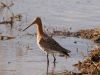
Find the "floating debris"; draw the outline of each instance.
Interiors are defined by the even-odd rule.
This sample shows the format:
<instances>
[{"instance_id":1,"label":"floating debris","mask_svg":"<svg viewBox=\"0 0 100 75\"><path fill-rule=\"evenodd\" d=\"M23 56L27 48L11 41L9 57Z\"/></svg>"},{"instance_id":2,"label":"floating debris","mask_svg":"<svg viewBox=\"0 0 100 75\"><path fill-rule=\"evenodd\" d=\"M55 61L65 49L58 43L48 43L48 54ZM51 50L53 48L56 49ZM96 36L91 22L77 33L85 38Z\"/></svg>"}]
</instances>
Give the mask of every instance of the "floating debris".
<instances>
[{"instance_id":1,"label":"floating debris","mask_svg":"<svg viewBox=\"0 0 100 75\"><path fill-rule=\"evenodd\" d=\"M16 37L12 36L0 35L0 40L7 40L16 39L14 38Z\"/></svg>"},{"instance_id":2,"label":"floating debris","mask_svg":"<svg viewBox=\"0 0 100 75\"><path fill-rule=\"evenodd\" d=\"M74 41L75 44L77 44L77 41Z\"/></svg>"}]
</instances>

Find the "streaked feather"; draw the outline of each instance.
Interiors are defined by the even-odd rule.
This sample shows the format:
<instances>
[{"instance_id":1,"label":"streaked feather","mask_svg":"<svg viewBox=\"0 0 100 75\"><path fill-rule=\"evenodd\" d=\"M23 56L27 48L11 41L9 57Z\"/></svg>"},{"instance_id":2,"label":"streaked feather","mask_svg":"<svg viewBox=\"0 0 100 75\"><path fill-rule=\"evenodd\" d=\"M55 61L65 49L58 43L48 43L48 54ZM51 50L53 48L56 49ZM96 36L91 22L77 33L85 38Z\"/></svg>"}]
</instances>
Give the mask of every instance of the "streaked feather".
<instances>
[{"instance_id":1,"label":"streaked feather","mask_svg":"<svg viewBox=\"0 0 100 75\"><path fill-rule=\"evenodd\" d=\"M40 45L45 51L50 52L50 51L52 52L56 51L54 52L58 52L66 55L69 56L69 54L68 54L70 51L64 48L59 44L52 38L45 34L46 35L42 38L41 39L39 42Z\"/></svg>"}]
</instances>

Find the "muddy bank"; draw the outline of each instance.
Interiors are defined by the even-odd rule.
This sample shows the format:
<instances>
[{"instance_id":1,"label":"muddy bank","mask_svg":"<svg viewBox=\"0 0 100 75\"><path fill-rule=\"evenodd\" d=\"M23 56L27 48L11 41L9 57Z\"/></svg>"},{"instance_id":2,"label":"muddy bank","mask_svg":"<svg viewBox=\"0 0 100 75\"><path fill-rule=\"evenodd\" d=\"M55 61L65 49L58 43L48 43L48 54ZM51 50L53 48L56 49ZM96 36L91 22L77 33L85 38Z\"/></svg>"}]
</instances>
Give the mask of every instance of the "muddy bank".
<instances>
[{"instance_id":1,"label":"muddy bank","mask_svg":"<svg viewBox=\"0 0 100 75\"><path fill-rule=\"evenodd\" d=\"M81 30L73 33L74 35L74 37L85 38L86 39L90 39L97 43L100 43L100 28L97 28L93 29Z\"/></svg>"},{"instance_id":2,"label":"muddy bank","mask_svg":"<svg viewBox=\"0 0 100 75\"><path fill-rule=\"evenodd\" d=\"M80 70L82 74L96 75L100 75L100 48L95 48L97 49L93 49L90 53L88 57L87 56L83 62L80 62L79 60L78 64L73 65L75 66Z\"/></svg>"},{"instance_id":3,"label":"muddy bank","mask_svg":"<svg viewBox=\"0 0 100 75\"><path fill-rule=\"evenodd\" d=\"M63 30L61 31L56 30L51 33L48 33L52 36L59 36L72 37L83 38L92 40L97 43L100 43L100 28L94 28L94 29L80 30L76 32L64 31Z\"/></svg>"}]
</instances>

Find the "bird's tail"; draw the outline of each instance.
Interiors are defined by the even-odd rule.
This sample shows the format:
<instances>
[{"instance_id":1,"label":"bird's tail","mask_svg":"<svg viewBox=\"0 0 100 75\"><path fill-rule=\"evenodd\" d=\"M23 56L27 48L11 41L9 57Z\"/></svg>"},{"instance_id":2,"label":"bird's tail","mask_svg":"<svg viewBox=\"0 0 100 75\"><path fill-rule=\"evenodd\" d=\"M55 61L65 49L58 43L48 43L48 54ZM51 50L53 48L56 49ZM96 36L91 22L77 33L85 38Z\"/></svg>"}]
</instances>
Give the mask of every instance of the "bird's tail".
<instances>
[{"instance_id":1,"label":"bird's tail","mask_svg":"<svg viewBox=\"0 0 100 75\"><path fill-rule=\"evenodd\" d=\"M63 49L62 52L63 53L59 56L67 56L65 57L71 56L68 54L72 51L65 49Z\"/></svg>"},{"instance_id":2,"label":"bird's tail","mask_svg":"<svg viewBox=\"0 0 100 75\"><path fill-rule=\"evenodd\" d=\"M68 54L72 51L65 49L64 48L63 53L67 56L71 56Z\"/></svg>"}]
</instances>

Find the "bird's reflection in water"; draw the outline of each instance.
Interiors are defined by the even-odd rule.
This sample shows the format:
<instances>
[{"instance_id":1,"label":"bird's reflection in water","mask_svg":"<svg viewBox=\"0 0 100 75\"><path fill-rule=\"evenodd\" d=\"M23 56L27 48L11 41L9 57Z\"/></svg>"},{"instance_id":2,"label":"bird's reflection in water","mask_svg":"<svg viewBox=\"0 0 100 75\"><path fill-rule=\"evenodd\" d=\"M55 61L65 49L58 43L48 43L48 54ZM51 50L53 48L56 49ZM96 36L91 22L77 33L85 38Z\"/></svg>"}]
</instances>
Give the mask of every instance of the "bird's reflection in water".
<instances>
[{"instance_id":1,"label":"bird's reflection in water","mask_svg":"<svg viewBox=\"0 0 100 75\"><path fill-rule=\"evenodd\" d=\"M49 63L47 61L47 70L46 75L54 75L56 66L56 62L53 62L53 65L51 73L49 73Z\"/></svg>"}]
</instances>

